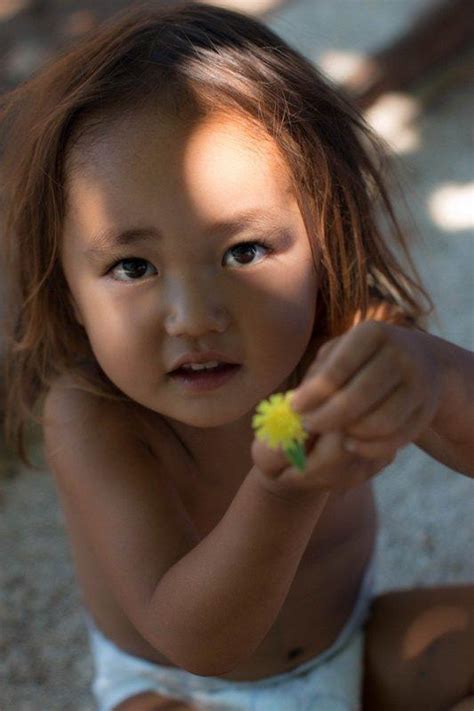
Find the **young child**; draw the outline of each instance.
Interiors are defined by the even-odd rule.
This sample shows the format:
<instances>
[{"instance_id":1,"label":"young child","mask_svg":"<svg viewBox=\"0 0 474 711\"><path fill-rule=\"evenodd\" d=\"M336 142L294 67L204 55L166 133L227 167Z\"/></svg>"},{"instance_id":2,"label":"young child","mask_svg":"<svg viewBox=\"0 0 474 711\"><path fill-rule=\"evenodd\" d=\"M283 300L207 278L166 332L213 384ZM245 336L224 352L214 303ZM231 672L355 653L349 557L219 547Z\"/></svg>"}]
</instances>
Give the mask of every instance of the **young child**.
<instances>
[{"instance_id":1,"label":"young child","mask_svg":"<svg viewBox=\"0 0 474 711\"><path fill-rule=\"evenodd\" d=\"M13 93L3 109L7 264L9 301L7 434L27 465L23 431L32 417L43 424L45 453L62 502L83 597L96 672L93 688L101 711L168 709L258 711L358 709L365 694L364 710L472 708L474 595L471 586L393 593L375 601L368 624L376 518L370 481L411 441L456 471L473 476L473 355L420 329L427 302L411 267L400 265L404 244L378 169L374 141L360 116L302 57L261 24L239 13L185 3L173 9L135 9L104 25ZM272 393L290 391L309 435L305 473L291 466L284 454L253 438L252 419L257 404Z\"/></svg>"}]
</instances>

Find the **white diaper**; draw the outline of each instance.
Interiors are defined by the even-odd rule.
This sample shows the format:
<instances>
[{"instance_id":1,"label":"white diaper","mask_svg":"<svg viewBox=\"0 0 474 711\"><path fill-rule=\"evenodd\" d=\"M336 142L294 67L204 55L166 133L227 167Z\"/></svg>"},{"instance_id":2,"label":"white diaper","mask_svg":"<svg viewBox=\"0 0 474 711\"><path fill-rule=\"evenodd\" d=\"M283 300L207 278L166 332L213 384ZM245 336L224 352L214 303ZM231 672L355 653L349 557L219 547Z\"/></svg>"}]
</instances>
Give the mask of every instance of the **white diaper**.
<instances>
[{"instance_id":1,"label":"white diaper","mask_svg":"<svg viewBox=\"0 0 474 711\"><path fill-rule=\"evenodd\" d=\"M92 688L100 711L110 711L117 705L131 696L150 690L176 700L192 702L194 708L204 711L355 711L360 709L360 700L363 668L364 626L372 598L373 578L373 565L369 564L362 583L357 602L349 620L332 646L316 657L287 672L255 681L231 681L216 677L198 676L178 668L159 665L125 653L109 640L96 628L87 614L86 618L96 673Z\"/></svg>"}]
</instances>

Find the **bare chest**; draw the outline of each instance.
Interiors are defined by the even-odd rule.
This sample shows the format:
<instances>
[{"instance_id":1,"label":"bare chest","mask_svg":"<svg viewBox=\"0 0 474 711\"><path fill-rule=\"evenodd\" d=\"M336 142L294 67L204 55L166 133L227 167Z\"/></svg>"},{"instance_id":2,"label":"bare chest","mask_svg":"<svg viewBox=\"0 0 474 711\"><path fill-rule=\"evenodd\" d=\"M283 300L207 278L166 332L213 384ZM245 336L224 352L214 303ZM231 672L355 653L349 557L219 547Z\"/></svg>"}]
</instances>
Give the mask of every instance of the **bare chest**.
<instances>
[{"instance_id":1,"label":"bare chest","mask_svg":"<svg viewBox=\"0 0 474 711\"><path fill-rule=\"evenodd\" d=\"M216 481L213 476L210 480L203 479L199 471L189 482L189 475L183 475L183 479L178 484L178 489L181 500L194 527L200 536L205 536L213 530L225 514L232 502L248 470L242 467L237 467L234 461L230 466L223 462L217 474L222 477L222 481Z\"/></svg>"}]
</instances>

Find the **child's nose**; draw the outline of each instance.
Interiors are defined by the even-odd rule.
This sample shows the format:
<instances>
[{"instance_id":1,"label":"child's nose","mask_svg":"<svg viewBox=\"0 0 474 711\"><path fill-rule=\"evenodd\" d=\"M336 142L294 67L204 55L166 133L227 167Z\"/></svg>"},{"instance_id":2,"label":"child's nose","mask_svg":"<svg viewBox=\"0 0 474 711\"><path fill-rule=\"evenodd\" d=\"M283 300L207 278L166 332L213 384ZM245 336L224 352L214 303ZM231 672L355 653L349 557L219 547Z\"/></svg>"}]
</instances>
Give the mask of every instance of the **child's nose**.
<instances>
[{"instance_id":1,"label":"child's nose","mask_svg":"<svg viewBox=\"0 0 474 711\"><path fill-rule=\"evenodd\" d=\"M204 291L194 288L182 287L178 290L174 289L172 297L169 302L165 319L165 329L169 336L182 336L199 337L211 331L222 333L227 329L229 322L228 312L220 302L216 293L209 290Z\"/></svg>"}]
</instances>

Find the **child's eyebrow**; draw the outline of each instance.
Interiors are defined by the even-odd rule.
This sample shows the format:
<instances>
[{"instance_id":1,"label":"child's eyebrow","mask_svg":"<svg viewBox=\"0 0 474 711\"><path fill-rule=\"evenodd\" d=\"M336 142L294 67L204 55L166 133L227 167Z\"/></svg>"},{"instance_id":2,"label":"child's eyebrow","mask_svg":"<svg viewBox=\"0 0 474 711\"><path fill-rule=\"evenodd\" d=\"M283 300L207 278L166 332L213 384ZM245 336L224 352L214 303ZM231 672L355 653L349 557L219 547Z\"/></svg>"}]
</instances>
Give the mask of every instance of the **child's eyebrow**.
<instances>
[{"instance_id":1,"label":"child's eyebrow","mask_svg":"<svg viewBox=\"0 0 474 711\"><path fill-rule=\"evenodd\" d=\"M119 232L109 228L98 233L90 239L90 245L84 251L85 256L93 258L102 255L112 248L127 246L141 242L146 242L163 239L161 232L153 227L131 227ZM218 233L222 238L227 238L250 227L260 231L282 229L282 216L278 217L275 213L257 208L239 214L231 219L217 222L207 229L205 234L210 236Z\"/></svg>"}]
</instances>

